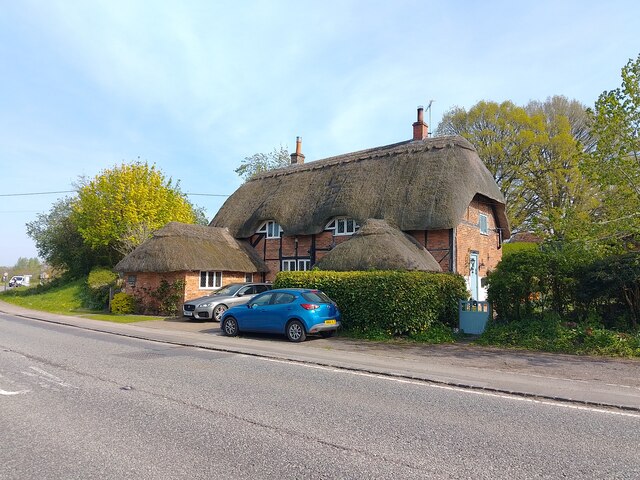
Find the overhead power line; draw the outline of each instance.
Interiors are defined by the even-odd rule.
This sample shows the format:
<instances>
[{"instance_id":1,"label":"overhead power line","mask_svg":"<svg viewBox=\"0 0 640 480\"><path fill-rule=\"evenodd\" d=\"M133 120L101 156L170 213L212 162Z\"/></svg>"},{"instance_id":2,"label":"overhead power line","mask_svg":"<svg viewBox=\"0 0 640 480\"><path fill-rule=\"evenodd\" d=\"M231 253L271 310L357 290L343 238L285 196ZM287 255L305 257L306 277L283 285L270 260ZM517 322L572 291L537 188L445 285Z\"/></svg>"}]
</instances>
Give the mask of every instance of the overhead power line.
<instances>
[{"instance_id":1,"label":"overhead power line","mask_svg":"<svg viewBox=\"0 0 640 480\"><path fill-rule=\"evenodd\" d=\"M27 196L46 195L53 194L76 193L76 190L69 191L61 191L39 192L17 193L0 194L0 197L6 197ZM192 196L200 196L223 197L227 197L231 194L218 194L196 193L185 193L185 195Z\"/></svg>"},{"instance_id":2,"label":"overhead power line","mask_svg":"<svg viewBox=\"0 0 640 480\"><path fill-rule=\"evenodd\" d=\"M0 197L27 196L43 195L52 194L73 193L76 191L52 191L50 192L36 192L22 193L18 193L0 194Z\"/></svg>"}]
</instances>

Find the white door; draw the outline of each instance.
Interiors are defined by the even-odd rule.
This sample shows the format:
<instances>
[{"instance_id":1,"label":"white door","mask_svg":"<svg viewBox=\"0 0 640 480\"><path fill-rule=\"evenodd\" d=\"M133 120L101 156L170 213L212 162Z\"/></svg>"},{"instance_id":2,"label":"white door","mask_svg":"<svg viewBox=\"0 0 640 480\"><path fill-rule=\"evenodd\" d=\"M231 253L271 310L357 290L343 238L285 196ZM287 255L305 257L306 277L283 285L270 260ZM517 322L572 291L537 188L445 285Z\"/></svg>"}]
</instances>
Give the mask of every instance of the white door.
<instances>
[{"instance_id":1,"label":"white door","mask_svg":"<svg viewBox=\"0 0 640 480\"><path fill-rule=\"evenodd\" d=\"M477 252L470 253L469 268L469 288L471 293L472 299L477 301L479 298L479 287L478 264L478 258L479 256Z\"/></svg>"}]
</instances>

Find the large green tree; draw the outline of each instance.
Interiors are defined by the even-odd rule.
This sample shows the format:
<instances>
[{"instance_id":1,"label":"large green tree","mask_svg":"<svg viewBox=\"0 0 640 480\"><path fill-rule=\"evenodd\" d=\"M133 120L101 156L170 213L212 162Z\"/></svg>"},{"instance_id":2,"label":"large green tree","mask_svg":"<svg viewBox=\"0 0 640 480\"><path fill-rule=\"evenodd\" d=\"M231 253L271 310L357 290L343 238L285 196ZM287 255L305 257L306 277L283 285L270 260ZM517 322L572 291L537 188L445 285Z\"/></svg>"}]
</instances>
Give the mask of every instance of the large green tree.
<instances>
[{"instance_id":1,"label":"large green tree","mask_svg":"<svg viewBox=\"0 0 640 480\"><path fill-rule=\"evenodd\" d=\"M234 170L245 181L249 179L253 176L269 170L284 167L290 164L290 156L286 147L280 146L279 148L275 148L271 153L257 153L249 157L245 157L240 166Z\"/></svg>"},{"instance_id":2,"label":"large green tree","mask_svg":"<svg viewBox=\"0 0 640 480\"><path fill-rule=\"evenodd\" d=\"M194 223L198 220L198 213L180 190L179 182L175 184L153 165L137 161L105 170L90 180L81 179L77 199L73 202L71 220L76 226L85 243L95 250L104 249L107 255L103 264L110 266L117 262L127 250L135 247L147 239L151 232L171 221Z\"/></svg>"},{"instance_id":3,"label":"large green tree","mask_svg":"<svg viewBox=\"0 0 640 480\"><path fill-rule=\"evenodd\" d=\"M26 224L28 234L34 241L40 257L48 264L58 271L65 272L73 277L77 277L87 274L98 261L99 253L89 247L84 241L76 226L71 219L73 198L67 197L54 203L48 213L38 214L36 219Z\"/></svg>"},{"instance_id":4,"label":"large green tree","mask_svg":"<svg viewBox=\"0 0 640 480\"><path fill-rule=\"evenodd\" d=\"M591 128L596 141L596 147L583 164L584 171L602 187L601 207L594 217L592 234L597 241L611 246L617 249L637 248L638 236L640 232L640 54L636 60L631 59L621 70L622 83L620 87L601 93L591 114Z\"/></svg>"},{"instance_id":5,"label":"large green tree","mask_svg":"<svg viewBox=\"0 0 640 480\"><path fill-rule=\"evenodd\" d=\"M493 175L506 199L508 215L513 232L533 230L547 236L564 236L589 207L587 200L589 189L578 167L581 156L591 143L587 127L586 109L576 101L570 101L563 97L552 97L543 102L532 102L522 108L509 101L500 103L481 101L467 111L462 108L455 108L446 113L437 129L439 135L460 135L468 139L476 148L479 155Z\"/></svg>"}]
</instances>

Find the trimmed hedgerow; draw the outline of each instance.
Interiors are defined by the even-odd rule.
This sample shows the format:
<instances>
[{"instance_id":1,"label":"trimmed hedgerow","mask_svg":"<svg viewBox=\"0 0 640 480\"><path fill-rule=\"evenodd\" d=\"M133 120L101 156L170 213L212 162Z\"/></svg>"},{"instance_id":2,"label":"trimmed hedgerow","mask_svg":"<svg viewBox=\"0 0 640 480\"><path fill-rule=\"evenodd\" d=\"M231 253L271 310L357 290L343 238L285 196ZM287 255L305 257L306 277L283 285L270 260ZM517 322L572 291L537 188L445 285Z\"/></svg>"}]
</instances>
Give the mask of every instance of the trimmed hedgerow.
<instances>
[{"instance_id":1,"label":"trimmed hedgerow","mask_svg":"<svg viewBox=\"0 0 640 480\"><path fill-rule=\"evenodd\" d=\"M457 326L458 299L469 297L464 280L460 275L444 273L389 271L338 272L313 270L305 272L279 272L274 283L275 288L299 287L304 288L316 288L323 291L337 303L343 315L343 329L354 332L380 334L388 336L406 336L415 337L425 333L436 323L453 327Z\"/></svg>"}]
</instances>

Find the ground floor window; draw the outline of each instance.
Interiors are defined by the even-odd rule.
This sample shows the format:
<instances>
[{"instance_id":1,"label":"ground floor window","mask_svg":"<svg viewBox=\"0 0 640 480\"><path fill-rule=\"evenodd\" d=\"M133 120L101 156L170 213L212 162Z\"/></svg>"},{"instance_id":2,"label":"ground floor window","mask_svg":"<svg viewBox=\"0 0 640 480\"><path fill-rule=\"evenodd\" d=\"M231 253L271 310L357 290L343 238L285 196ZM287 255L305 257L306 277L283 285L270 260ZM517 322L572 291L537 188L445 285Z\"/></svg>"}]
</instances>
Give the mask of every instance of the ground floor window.
<instances>
[{"instance_id":1,"label":"ground floor window","mask_svg":"<svg viewBox=\"0 0 640 480\"><path fill-rule=\"evenodd\" d=\"M245 273L245 282L253 282L253 273Z\"/></svg>"},{"instance_id":2,"label":"ground floor window","mask_svg":"<svg viewBox=\"0 0 640 480\"><path fill-rule=\"evenodd\" d=\"M207 289L218 288L222 287L222 272L216 271L200 271L200 289Z\"/></svg>"},{"instance_id":3,"label":"ground floor window","mask_svg":"<svg viewBox=\"0 0 640 480\"><path fill-rule=\"evenodd\" d=\"M307 258L303 259L290 259L282 260L281 267L281 271L306 271L310 270L310 259Z\"/></svg>"}]
</instances>

